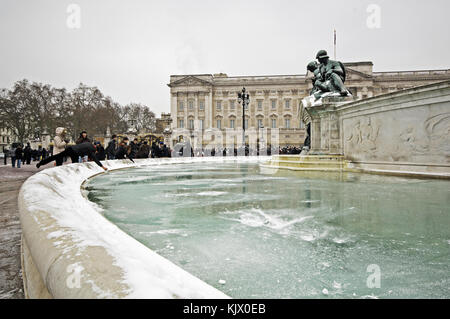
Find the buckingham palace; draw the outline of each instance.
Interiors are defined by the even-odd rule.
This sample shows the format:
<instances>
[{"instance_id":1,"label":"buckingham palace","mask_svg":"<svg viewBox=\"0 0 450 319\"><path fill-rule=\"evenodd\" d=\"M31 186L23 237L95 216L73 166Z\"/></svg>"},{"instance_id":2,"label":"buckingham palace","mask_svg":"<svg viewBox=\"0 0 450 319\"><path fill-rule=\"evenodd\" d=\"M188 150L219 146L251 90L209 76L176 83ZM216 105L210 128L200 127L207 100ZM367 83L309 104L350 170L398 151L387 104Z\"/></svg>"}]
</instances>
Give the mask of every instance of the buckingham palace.
<instances>
[{"instance_id":1,"label":"buckingham palace","mask_svg":"<svg viewBox=\"0 0 450 319\"><path fill-rule=\"evenodd\" d=\"M308 95L312 87L311 74L293 75L239 76L229 76L223 73L217 74L202 74L170 75L170 96L172 145L184 137L202 136L199 147L211 143L217 134L224 136L240 129L245 125L246 131L255 131L264 130L264 134L267 141L274 137L272 131L277 131L277 145L282 146L302 146L306 135L304 125L299 118L301 107L301 100ZM362 99L413 87L429 84L450 79L450 69L385 72L373 72L373 62L351 62L345 63L347 74L346 86L355 98ZM244 86L250 95L250 103L245 111L245 122L242 124L243 116L242 106L238 102L238 94ZM201 133L209 130L217 133L207 134ZM234 143L239 143L237 136Z\"/></svg>"}]
</instances>

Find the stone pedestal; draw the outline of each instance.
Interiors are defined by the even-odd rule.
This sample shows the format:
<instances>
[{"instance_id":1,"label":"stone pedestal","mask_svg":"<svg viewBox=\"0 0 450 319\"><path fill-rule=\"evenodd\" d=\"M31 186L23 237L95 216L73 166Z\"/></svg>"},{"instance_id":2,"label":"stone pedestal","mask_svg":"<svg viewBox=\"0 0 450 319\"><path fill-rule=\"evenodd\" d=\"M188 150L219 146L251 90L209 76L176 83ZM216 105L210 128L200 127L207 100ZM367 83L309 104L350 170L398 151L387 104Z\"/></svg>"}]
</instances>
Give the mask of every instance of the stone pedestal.
<instances>
[{"instance_id":1,"label":"stone pedestal","mask_svg":"<svg viewBox=\"0 0 450 319\"><path fill-rule=\"evenodd\" d=\"M339 122L339 117L337 112L337 108L347 103L354 101L352 96L347 97L335 96L329 96L323 98L321 102L313 106L307 106L305 109L311 119L311 145L309 155L343 155L343 146L341 140L341 130Z\"/></svg>"}]
</instances>

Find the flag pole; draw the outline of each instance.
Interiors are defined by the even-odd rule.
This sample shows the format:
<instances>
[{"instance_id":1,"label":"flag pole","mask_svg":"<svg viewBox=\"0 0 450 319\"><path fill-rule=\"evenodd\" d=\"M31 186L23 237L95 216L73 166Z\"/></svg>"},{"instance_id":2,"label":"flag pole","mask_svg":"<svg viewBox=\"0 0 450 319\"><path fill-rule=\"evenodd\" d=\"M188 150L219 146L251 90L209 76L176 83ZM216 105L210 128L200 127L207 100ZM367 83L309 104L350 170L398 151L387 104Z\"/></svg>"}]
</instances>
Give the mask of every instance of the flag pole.
<instances>
[{"instance_id":1,"label":"flag pole","mask_svg":"<svg viewBox=\"0 0 450 319\"><path fill-rule=\"evenodd\" d=\"M336 31L334 28L334 60L336 60Z\"/></svg>"}]
</instances>

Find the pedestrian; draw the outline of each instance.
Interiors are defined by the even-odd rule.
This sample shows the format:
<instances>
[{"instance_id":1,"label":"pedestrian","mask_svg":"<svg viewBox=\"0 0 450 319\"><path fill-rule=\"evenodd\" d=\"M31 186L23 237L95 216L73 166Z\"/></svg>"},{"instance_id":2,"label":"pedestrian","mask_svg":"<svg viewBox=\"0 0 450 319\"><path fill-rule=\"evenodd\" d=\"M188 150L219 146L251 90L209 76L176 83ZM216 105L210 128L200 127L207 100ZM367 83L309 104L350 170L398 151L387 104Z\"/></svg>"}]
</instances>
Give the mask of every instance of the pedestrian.
<instances>
[{"instance_id":1,"label":"pedestrian","mask_svg":"<svg viewBox=\"0 0 450 319\"><path fill-rule=\"evenodd\" d=\"M7 165L7 158L9 154L9 150L7 148L3 148L4 158L4 165Z\"/></svg>"},{"instance_id":2,"label":"pedestrian","mask_svg":"<svg viewBox=\"0 0 450 319\"><path fill-rule=\"evenodd\" d=\"M159 156L159 149L156 144L155 142L152 143L151 152L151 158L158 158Z\"/></svg>"},{"instance_id":3,"label":"pedestrian","mask_svg":"<svg viewBox=\"0 0 450 319\"><path fill-rule=\"evenodd\" d=\"M136 158L148 158L149 156L150 151L150 147L147 142L148 141L144 141L142 145L140 147L138 152L137 153Z\"/></svg>"},{"instance_id":4,"label":"pedestrian","mask_svg":"<svg viewBox=\"0 0 450 319\"><path fill-rule=\"evenodd\" d=\"M82 131L80 134L79 138L77 139L76 144L89 143L91 143L91 140L88 138L87 133L86 131ZM88 157L86 156L82 157L80 156L78 160L79 163L83 162L87 162L88 161Z\"/></svg>"},{"instance_id":5,"label":"pedestrian","mask_svg":"<svg viewBox=\"0 0 450 319\"><path fill-rule=\"evenodd\" d=\"M67 132L65 128L61 127L57 127L55 131L56 135L54 138L53 156L58 154L64 151L69 141L66 137ZM64 159L63 157L59 157L56 161L56 166L61 166L63 163Z\"/></svg>"},{"instance_id":6,"label":"pedestrian","mask_svg":"<svg viewBox=\"0 0 450 319\"><path fill-rule=\"evenodd\" d=\"M139 148L138 140L137 138L133 138L135 139L130 143L130 158L136 158L137 152L138 154Z\"/></svg>"},{"instance_id":7,"label":"pedestrian","mask_svg":"<svg viewBox=\"0 0 450 319\"><path fill-rule=\"evenodd\" d=\"M25 161L27 165L30 165L31 161L31 147L29 142L27 142L27 146L25 147L23 151L24 153L24 163L25 165Z\"/></svg>"},{"instance_id":8,"label":"pedestrian","mask_svg":"<svg viewBox=\"0 0 450 319\"><path fill-rule=\"evenodd\" d=\"M23 151L22 146L23 145L19 144L16 149L15 151L15 155L17 163L17 168L21 168L21 164L23 159Z\"/></svg>"},{"instance_id":9,"label":"pedestrian","mask_svg":"<svg viewBox=\"0 0 450 319\"><path fill-rule=\"evenodd\" d=\"M96 148L97 152L96 154L98 159L101 161L106 159L105 149L104 148L101 144L102 143L98 141L94 144L96 144Z\"/></svg>"},{"instance_id":10,"label":"pedestrian","mask_svg":"<svg viewBox=\"0 0 450 319\"><path fill-rule=\"evenodd\" d=\"M36 165L37 168L40 168L40 166L45 165L53 161L55 161L66 156L70 157L73 163L78 162L78 158L86 156L93 159L97 165L101 167L106 171L108 169L102 165L96 156L95 151L96 153L96 147L91 143L81 143L73 146L69 146L62 152L56 155L54 155L42 160L38 163Z\"/></svg>"},{"instance_id":11,"label":"pedestrian","mask_svg":"<svg viewBox=\"0 0 450 319\"><path fill-rule=\"evenodd\" d=\"M12 144L12 148L10 150L9 155L10 153L12 167L14 168L16 164L16 148L15 144Z\"/></svg>"},{"instance_id":12,"label":"pedestrian","mask_svg":"<svg viewBox=\"0 0 450 319\"><path fill-rule=\"evenodd\" d=\"M38 146L37 155L37 159L39 162L42 158L43 160L42 155L42 145L40 145Z\"/></svg>"},{"instance_id":13,"label":"pedestrian","mask_svg":"<svg viewBox=\"0 0 450 319\"><path fill-rule=\"evenodd\" d=\"M77 139L76 144L79 144L87 142L91 143L91 140L88 138L87 133L86 131L82 131L80 134L79 138Z\"/></svg>"},{"instance_id":14,"label":"pedestrian","mask_svg":"<svg viewBox=\"0 0 450 319\"><path fill-rule=\"evenodd\" d=\"M114 160L115 158L115 154L117 150L117 137L114 133L112 136L111 142L110 140L106 149L106 153L108 161L109 160Z\"/></svg>"},{"instance_id":15,"label":"pedestrian","mask_svg":"<svg viewBox=\"0 0 450 319\"><path fill-rule=\"evenodd\" d=\"M128 141L129 141L127 137L126 137L122 139L116 152L115 157L117 159L123 159L127 158L134 162L132 158L129 155L131 151L130 147L127 145Z\"/></svg>"}]
</instances>

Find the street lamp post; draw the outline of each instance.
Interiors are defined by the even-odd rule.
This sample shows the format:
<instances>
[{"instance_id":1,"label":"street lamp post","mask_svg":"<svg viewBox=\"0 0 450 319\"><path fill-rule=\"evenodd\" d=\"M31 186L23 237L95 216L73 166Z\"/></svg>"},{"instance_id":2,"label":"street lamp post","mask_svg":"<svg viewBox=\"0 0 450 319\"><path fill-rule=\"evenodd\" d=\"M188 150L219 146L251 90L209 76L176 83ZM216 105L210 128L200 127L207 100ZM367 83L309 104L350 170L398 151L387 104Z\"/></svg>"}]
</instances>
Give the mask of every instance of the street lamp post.
<instances>
[{"instance_id":1,"label":"street lamp post","mask_svg":"<svg viewBox=\"0 0 450 319\"><path fill-rule=\"evenodd\" d=\"M245 87L243 87L242 92L238 92L238 96L239 104L243 103L242 104L242 111L243 109L242 121L243 133L242 140L244 148L245 151L245 110L246 106L250 103L250 98L248 93L246 93L246 91Z\"/></svg>"}]
</instances>

